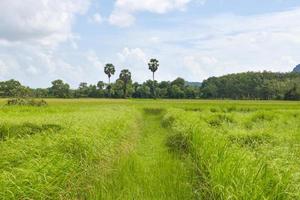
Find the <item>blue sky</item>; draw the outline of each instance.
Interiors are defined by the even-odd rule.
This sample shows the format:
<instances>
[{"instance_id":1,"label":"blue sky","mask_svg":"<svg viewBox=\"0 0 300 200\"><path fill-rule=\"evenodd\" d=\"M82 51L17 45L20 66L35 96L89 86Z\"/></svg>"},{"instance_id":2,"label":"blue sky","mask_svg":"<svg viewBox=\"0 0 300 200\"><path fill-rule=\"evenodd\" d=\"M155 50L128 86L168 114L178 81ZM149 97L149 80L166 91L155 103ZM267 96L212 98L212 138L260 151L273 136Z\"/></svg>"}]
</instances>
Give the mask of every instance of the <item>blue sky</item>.
<instances>
[{"instance_id":1,"label":"blue sky","mask_svg":"<svg viewBox=\"0 0 300 200\"><path fill-rule=\"evenodd\" d=\"M81 81L93 84L100 80L106 81L107 78L103 72L103 68L106 63L114 63L117 70L114 80L118 77L120 70L126 68L132 71L133 79L140 82L151 78L151 74L147 67L147 61L153 57L160 60L160 66L157 76L157 80L171 80L177 77L182 77L190 81L201 81L211 76L218 76L229 73L248 71L277 71L284 72L291 71L294 66L300 63L300 0L294 0L123 0L112 1L106 0L26 0L20 1L0 0L0 80L15 79L20 80L23 84L35 87L49 87L52 80L61 79L67 82L73 87L77 87Z\"/></svg>"}]
</instances>

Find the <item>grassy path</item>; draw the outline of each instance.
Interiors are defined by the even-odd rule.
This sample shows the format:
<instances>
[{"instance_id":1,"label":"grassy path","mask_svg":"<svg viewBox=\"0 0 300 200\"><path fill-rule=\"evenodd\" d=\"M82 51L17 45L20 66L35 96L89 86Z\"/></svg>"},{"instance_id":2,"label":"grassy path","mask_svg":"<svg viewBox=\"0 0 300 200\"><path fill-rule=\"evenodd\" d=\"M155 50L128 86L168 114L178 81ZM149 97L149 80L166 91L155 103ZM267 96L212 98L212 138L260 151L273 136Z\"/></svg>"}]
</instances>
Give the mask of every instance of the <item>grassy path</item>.
<instances>
[{"instance_id":1,"label":"grassy path","mask_svg":"<svg viewBox=\"0 0 300 200\"><path fill-rule=\"evenodd\" d=\"M156 200L161 199L193 199L192 178L191 169L188 169L187 159L181 159L177 156L169 152L165 144L169 131L161 126L161 114L154 114L144 112L140 126L141 128L138 142L133 151L119 159L112 172L101 185L101 189L96 193L100 196L95 197L98 199L154 199Z\"/></svg>"}]
</instances>

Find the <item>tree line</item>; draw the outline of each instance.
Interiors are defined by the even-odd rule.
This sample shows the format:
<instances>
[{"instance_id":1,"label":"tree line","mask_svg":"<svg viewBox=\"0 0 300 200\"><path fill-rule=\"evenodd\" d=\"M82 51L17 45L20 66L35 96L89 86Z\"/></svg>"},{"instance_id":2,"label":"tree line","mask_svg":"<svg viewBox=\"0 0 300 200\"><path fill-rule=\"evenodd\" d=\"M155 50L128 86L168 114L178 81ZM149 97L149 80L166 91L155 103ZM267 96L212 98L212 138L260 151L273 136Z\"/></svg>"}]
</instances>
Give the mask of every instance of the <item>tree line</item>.
<instances>
[{"instance_id":1,"label":"tree line","mask_svg":"<svg viewBox=\"0 0 300 200\"><path fill-rule=\"evenodd\" d=\"M136 82L129 80L125 83L120 79L113 83L107 84L100 80L97 84L89 84L82 82L77 89L71 89L69 85L61 80L56 80L51 83L51 87L47 88L39 88L35 89L24 86L18 81L14 80L11 80L0 82L0 97L16 97L49 98L167 98L180 99L187 98L192 99L200 97L200 88L196 86L191 86L187 84L185 80L181 78L178 78L173 81L164 81L160 82L149 80L141 84ZM154 94L154 86L155 88L155 97Z\"/></svg>"},{"instance_id":2,"label":"tree line","mask_svg":"<svg viewBox=\"0 0 300 200\"><path fill-rule=\"evenodd\" d=\"M250 99L273 100L300 100L300 73L293 72L289 73L278 73L268 72L250 72L226 75L221 77L212 77L206 80L202 84L201 91L201 95L203 98L214 99Z\"/></svg>"},{"instance_id":3,"label":"tree line","mask_svg":"<svg viewBox=\"0 0 300 200\"><path fill-rule=\"evenodd\" d=\"M208 99L239 99L282 100L300 100L300 73L293 72L289 73L257 72L248 72L235 74L231 74L219 77L211 77L206 80L200 85L187 82L182 78L178 78L172 81L163 81L159 82L155 80L155 73L159 67L159 61L156 59L151 59L147 65L152 74L152 80L148 80L143 83L133 82L131 78L131 72L127 69L121 70L119 77L115 82L111 83L111 78L116 72L114 64L106 64L104 71L108 78L108 83L100 81L96 84L88 84L84 82L80 83L78 89L71 89L69 84L61 80L52 81L50 88L39 88L35 89L24 86L18 81L14 80L4 81L0 82L0 97L24 97L47 98L151 98L188 99L195 99L199 98Z\"/></svg>"},{"instance_id":4,"label":"tree line","mask_svg":"<svg viewBox=\"0 0 300 200\"><path fill-rule=\"evenodd\" d=\"M7 81L0 82L0 97L24 97L47 98L172 98L176 99L183 98L200 98L200 88L191 84L188 84L183 78L178 78L173 81L165 81L159 82L155 80L155 73L159 67L159 61L156 59L151 59L148 64L148 67L152 74L152 80L148 80L142 84L132 81L131 73L127 68L120 71L119 78L113 83L111 83L111 77L115 75L116 71L114 64L105 64L104 71L108 78L108 84L101 80L96 84L89 84L85 82L80 83L78 89L71 89L69 84L64 82L63 80L55 80L51 82L52 86L48 88L39 88L35 89L24 86L18 81L12 79Z\"/></svg>"}]
</instances>

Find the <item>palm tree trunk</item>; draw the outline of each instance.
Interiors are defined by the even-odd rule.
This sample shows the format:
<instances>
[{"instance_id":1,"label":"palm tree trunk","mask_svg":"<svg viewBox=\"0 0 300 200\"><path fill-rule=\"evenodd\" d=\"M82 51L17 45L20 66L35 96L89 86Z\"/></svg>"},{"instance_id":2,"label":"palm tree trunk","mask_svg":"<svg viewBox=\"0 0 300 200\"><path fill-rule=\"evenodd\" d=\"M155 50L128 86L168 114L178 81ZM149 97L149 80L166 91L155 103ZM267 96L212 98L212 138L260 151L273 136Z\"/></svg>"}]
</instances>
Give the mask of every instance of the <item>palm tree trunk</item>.
<instances>
[{"instance_id":1,"label":"palm tree trunk","mask_svg":"<svg viewBox=\"0 0 300 200\"><path fill-rule=\"evenodd\" d=\"M156 99L155 85L155 81L154 83L155 79L155 76L154 78L155 73L153 71L153 84L152 82L153 86L152 84L153 88L153 98Z\"/></svg>"},{"instance_id":2,"label":"palm tree trunk","mask_svg":"<svg viewBox=\"0 0 300 200\"><path fill-rule=\"evenodd\" d=\"M154 71L153 73L153 83L155 78L154 75Z\"/></svg>"},{"instance_id":3,"label":"palm tree trunk","mask_svg":"<svg viewBox=\"0 0 300 200\"><path fill-rule=\"evenodd\" d=\"M125 82L124 87L124 99L126 99L127 95L127 84Z\"/></svg>"},{"instance_id":4,"label":"palm tree trunk","mask_svg":"<svg viewBox=\"0 0 300 200\"><path fill-rule=\"evenodd\" d=\"M109 78L109 83L108 88L109 86L108 90L109 94L109 98L111 98L111 89L110 76Z\"/></svg>"}]
</instances>

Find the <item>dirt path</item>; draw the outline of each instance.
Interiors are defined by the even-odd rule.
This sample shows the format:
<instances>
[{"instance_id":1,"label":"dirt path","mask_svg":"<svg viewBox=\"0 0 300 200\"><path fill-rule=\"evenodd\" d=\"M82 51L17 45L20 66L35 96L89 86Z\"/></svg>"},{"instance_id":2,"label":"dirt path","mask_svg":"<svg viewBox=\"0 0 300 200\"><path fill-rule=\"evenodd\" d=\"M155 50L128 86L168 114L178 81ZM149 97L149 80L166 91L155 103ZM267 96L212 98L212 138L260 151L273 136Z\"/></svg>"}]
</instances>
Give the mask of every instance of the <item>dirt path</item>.
<instances>
[{"instance_id":1,"label":"dirt path","mask_svg":"<svg viewBox=\"0 0 300 200\"><path fill-rule=\"evenodd\" d=\"M169 130L162 127L161 122L162 114L159 113L143 112L143 118L139 123L141 128L139 137L139 141L135 149L130 153L118 160L110 176L106 178L101 187L101 192L99 191L98 199L165 199L193 199L194 197L191 182L193 175L191 174L192 170L188 168L189 165L187 161L189 159L182 159L174 154L169 152L165 144L167 138L170 134Z\"/></svg>"}]
</instances>

